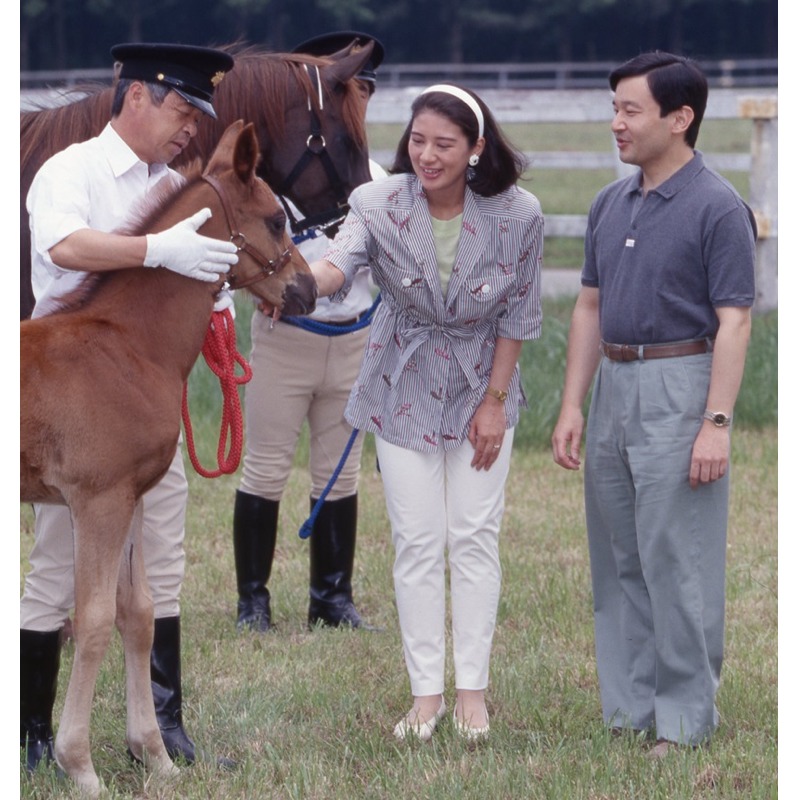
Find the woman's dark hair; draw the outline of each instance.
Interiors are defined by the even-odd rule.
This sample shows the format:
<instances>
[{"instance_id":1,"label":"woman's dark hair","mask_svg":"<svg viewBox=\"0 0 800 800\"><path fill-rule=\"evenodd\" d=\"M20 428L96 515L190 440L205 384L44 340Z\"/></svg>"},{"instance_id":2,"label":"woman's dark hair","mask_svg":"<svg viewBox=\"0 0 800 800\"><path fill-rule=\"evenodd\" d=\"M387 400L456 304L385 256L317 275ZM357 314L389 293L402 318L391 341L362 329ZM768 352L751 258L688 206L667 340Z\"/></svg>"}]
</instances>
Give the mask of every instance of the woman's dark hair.
<instances>
[{"instance_id":1,"label":"woman's dark hair","mask_svg":"<svg viewBox=\"0 0 800 800\"><path fill-rule=\"evenodd\" d=\"M614 92L618 83L625 78L646 75L649 89L654 98L659 105L662 117L684 106L688 106L694 111L694 119L685 132L685 141L691 148L695 146L706 107L708 95L708 84L705 75L696 63L688 58L661 51L656 51L638 55L623 64L610 73L609 84Z\"/></svg>"},{"instance_id":2,"label":"woman's dark hair","mask_svg":"<svg viewBox=\"0 0 800 800\"><path fill-rule=\"evenodd\" d=\"M474 176L470 177L468 186L476 193L485 196L493 196L507 189L519 180L527 167L527 160L507 139L483 101L472 92L468 92L477 102L483 114L485 145L478 164L474 169ZM411 118L398 144L393 164L389 171L393 174L414 172L408 150L413 121L421 111L433 111L448 119L462 130L471 146L475 145L479 137L478 121L474 112L465 102L457 97L441 91L432 91L418 96L413 102L411 108Z\"/></svg>"},{"instance_id":3,"label":"woman's dark hair","mask_svg":"<svg viewBox=\"0 0 800 800\"><path fill-rule=\"evenodd\" d=\"M115 86L113 99L112 100L111 116L116 117L121 113L124 102L124 98L130 86L135 81L132 79L124 78L118 80ZM154 104L157 106L161 105L171 90L171 87L161 84L157 84L149 82L139 81L145 85L149 91Z\"/></svg>"}]
</instances>

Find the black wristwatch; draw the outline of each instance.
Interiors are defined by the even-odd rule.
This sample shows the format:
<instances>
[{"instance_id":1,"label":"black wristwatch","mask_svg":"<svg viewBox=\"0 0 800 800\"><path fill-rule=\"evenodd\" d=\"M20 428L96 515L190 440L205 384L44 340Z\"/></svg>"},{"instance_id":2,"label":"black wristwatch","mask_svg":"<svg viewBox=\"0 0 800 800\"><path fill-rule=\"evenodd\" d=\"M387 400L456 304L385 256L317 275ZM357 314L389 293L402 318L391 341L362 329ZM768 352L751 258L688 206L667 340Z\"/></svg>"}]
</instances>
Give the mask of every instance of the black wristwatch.
<instances>
[{"instance_id":1,"label":"black wristwatch","mask_svg":"<svg viewBox=\"0 0 800 800\"><path fill-rule=\"evenodd\" d=\"M722 412L713 412L707 409L704 413L703 418L712 422L716 427L727 427L731 425L732 417Z\"/></svg>"}]
</instances>

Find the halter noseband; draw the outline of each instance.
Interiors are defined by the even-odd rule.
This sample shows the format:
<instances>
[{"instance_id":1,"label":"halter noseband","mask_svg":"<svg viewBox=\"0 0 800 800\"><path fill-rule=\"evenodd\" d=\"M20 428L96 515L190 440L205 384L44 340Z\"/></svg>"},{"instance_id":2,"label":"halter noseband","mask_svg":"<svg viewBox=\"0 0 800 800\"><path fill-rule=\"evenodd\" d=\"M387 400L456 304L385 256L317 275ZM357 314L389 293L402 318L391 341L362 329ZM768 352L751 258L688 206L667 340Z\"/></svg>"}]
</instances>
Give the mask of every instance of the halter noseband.
<instances>
[{"instance_id":1,"label":"halter noseband","mask_svg":"<svg viewBox=\"0 0 800 800\"><path fill-rule=\"evenodd\" d=\"M276 259L270 259L247 241L245 234L239 230L235 214L231 206L222 184L212 175L205 175L201 178L212 187L221 201L230 233L230 241L237 247L237 251L247 253L259 266L260 272L248 280L240 282L234 272L235 266L228 275L227 281L232 289L237 289L251 286L267 278L283 269L290 260L292 255L290 246Z\"/></svg>"},{"instance_id":2,"label":"halter noseband","mask_svg":"<svg viewBox=\"0 0 800 800\"><path fill-rule=\"evenodd\" d=\"M320 229L327 235L334 235L344 219L349 209L347 192L330 155L322 131L320 119L309 95L308 106L310 118L310 133L306 141L306 149L277 192L289 219L292 233L296 235L312 228ZM284 198L290 191L293 184L315 158L319 159L326 173L331 187L338 197L336 207L307 217L300 221L295 218L291 208ZM324 108L322 84L319 73L319 67L305 67L317 93L319 110Z\"/></svg>"}]
</instances>

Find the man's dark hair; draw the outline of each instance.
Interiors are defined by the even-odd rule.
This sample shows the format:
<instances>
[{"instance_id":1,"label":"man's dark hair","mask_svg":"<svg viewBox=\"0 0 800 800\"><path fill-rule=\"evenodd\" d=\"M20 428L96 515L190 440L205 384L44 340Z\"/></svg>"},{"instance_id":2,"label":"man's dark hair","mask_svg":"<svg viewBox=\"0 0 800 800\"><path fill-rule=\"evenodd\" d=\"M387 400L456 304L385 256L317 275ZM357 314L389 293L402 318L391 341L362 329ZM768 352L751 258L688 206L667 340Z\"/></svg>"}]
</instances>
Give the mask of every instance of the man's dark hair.
<instances>
[{"instance_id":1,"label":"man's dark hair","mask_svg":"<svg viewBox=\"0 0 800 800\"><path fill-rule=\"evenodd\" d=\"M690 107L694 113L694 120L685 133L685 141L691 148L695 146L708 99L708 85L706 77L695 61L688 58L661 51L640 54L610 72L609 83L614 92L619 82L625 78L646 75L650 91L660 108L662 117L684 106Z\"/></svg>"},{"instance_id":2,"label":"man's dark hair","mask_svg":"<svg viewBox=\"0 0 800 800\"><path fill-rule=\"evenodd\" d=\"M111 116L116 117L121 113L123 106L125 96L130 86L135 80L124 78L117 81L112 102ZM152 99L156 106L160 106L164 101L171 90L169 86L142 81L138 81L145 85L149 91Z\"/></svg>"}]
</instances>

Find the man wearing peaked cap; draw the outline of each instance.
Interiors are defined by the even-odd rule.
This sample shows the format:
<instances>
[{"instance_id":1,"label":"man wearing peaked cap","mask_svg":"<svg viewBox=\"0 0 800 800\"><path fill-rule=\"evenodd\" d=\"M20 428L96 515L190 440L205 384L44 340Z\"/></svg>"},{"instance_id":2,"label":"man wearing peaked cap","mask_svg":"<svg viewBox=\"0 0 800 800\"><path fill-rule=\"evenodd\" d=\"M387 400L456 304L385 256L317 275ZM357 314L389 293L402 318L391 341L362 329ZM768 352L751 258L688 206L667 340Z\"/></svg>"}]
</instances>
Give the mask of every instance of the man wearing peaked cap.
<instances>
[{"instance_id":1,"label":"man wearing peaked cap","mask_svg":"<svg viewBox=\"0 0 800 800\"><path fill-rule=\"evenodd\" d=\"M48 159L34 178L27 199L31 230L31 270L35 302L33 318L50 312L93 271L148 267L169 269L194 279L216 284L237 260L235 245L200 235L198 229L212 213L207 208L161 233L139 236L118 234L128 215L160 181L182 181L180 175L166 165L190 143L205 115L215 117L211 102L215 87L234 64L229 54L207 48L164 44L124 44L111 49L120 64L109 123L98 136L67 148ZM20 604L20 744L28 771L35 769L40 760L53 760L52 712L56 693L60 652L60 632L74 607L73 526L67 506L35 505L35 542ZM169 756L191 763L201 756L183 728L180 656L180 592L184 571L184 525L188 490L180 446L168 472L143 498L143 553L156 618L151 656L151 678L157 720Z\"/></svg>"},{"instance_id":2,"label":"man wearing peaked cap","mask_svg":"<svg viewBox=\"0 0 800 800\"><path fill-rule=\"evenodd\" d=\"M370 58L356 77L360 80L369 82L371 91L374 91L376 80L376 70L384 60L385 50L383 44L376 38L368 34L355 31L340 31L320 35L307 40L295 46L291 52L315 56L327 56L344 49L355 41L357 47L362 48L370 42L373 42L373 50Z\"/></svg>"},{"instance_id":3,"label":"man wearing peaked cap","mask_svg":"<svg viewBox=\"0 0 800 800\"><path fill-rule=\"evenodd\" d=\"M118 78L144 81L169 87L191 104L213 118L217 116L212 105L212 98L214 90L234 64L232 56L219 50L189 45L171 44L132 43L113 46L110 53L121 65Z\"/></svg>"}]
</instances>

